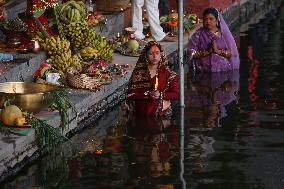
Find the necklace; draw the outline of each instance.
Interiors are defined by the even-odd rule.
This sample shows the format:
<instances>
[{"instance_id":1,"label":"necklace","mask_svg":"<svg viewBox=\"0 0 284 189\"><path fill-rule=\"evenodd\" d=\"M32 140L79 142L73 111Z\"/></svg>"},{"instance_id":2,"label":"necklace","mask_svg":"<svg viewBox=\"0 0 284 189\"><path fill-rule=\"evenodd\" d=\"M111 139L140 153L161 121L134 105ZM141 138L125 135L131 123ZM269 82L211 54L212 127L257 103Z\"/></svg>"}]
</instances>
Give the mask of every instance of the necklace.
<instances>
[{"instance_id":1,"label":"necklace","mask_svg":"<svg viewBox=\"0 0 284 189\"><path fill-rule=\"evenodd\" d=\"M218 30L213 33L218 36L219 36L219 30Z\"/></svg>"}]
</instances>

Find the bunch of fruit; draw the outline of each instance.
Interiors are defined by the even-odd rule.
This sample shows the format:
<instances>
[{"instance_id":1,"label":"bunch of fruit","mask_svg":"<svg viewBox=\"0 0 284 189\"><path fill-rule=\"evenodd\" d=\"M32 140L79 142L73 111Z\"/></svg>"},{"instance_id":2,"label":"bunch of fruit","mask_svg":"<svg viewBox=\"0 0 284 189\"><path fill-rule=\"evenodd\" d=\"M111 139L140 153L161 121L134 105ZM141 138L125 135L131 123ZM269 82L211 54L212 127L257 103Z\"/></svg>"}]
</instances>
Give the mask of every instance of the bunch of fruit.
<instances>
[{"instance_id":1,"label":"bunch of fruit","mask_svg":"<svg viewBox=\"0 0 284 189\"><path fill-rule=\"evenodd\" d=\"M95 30L89 27L88 26L86 22L78 22L76 23L71 23L63 26L63 32L68 40L70 40L72 46L76 49L83 49L87 47L91 47L93 49L97 51L97 58L106 60L110 60L113 54L113 50L108 43L107 40L97 35Z\"/></svg>"},{"instance_id":2,"label":"bunch of fruit","mask_svg":"<svg viewBox=\"0 0 284 189\"><path fill-rule=\"evenodd\" d=\"M98 55L98 50L94 49L91 47L86 47L80 50L80 56L84 59L96 58Z\"/></svg>"},{"instance_id":3,"label":"bunch of fruit","mask_svg":"<svg viewBox=\"0 0 284 189\"><path fill-rule=\"evenodd\" d=\"M197 15L195 14L187 14L189 15L185 15L184 20L184 28L186 32L189 32L192 26L199 23L199 19Z\"/></svg>"},{"instance_id":4,"label":"bunch of fruit","mask_svg":"<svg viewBox=\"0 0 284 189\"><path fill-rule=\"evenodd\" d=\"M44 63L43 62L35 72L34 75L35 78L40 78L45 80L46 79L46 75L48 72L49 74L51 70L51 66L48 64Z\"/></svg>"},{"instance_id":5,"label":"bunch of fruit","mask_svg":"<svg viewBox=\"0 0 284 189\"><path fill-rule=\"evenodd\" d=\"M65 3L60 6L59 7L59 19L64 22L68 23L75 22L79 22L84 21L87 15L86 13L86 9L85 4L81 1L76 1L72 0Z\"/></svg>"},{"instance_id":6,"label":"bunch of fruit","mask_svg":"<svg viewBox=\"0 0 284 189\"><path fill-rule=\"evenodd\" d=\"M85 47L90 46L88 42L85 40L91 40L94 38L97 37L96 31L92 29L89 29L87 24L84 22L78 22L76 23L74 22L69 24L63 25L62 32L65 38L66 37L71 43L73 48L77 49L81 49ZM89 38L93 38L92 39L87 39ZM88 38L86 38L87 36Z\"/></svg>"},{"instance_id":7,"label":"bunch of fruit","mask_svg":"<svg viewBox=\"0 0 284 189\"><path fill-rule=\"evenodd\" d=\"M44 44L43 45L43 46L46 50L48 55L52 62L52 67L56 69L65 73L69 67L73 67L80 71L82 70L82 65L81 65L79 57L77 55L73 55L71 54L71 50L69 49L70 45L70 42L66 40L62 40L58 37L52 37L46 39Z\"/></svg>"},{"instance_id":8,"label":"bunch of fruit","mask_svg":"<svg viewBox=\"0 0 284 189\"><path fill-rule=\"evenodd\" d=\"M119 33L111 39L110 43L111 47L115 50L119 50L117 49L122 46L122 45L127 43L129 39L127 35L120 35Z\"/></svg>"}]
</instances>

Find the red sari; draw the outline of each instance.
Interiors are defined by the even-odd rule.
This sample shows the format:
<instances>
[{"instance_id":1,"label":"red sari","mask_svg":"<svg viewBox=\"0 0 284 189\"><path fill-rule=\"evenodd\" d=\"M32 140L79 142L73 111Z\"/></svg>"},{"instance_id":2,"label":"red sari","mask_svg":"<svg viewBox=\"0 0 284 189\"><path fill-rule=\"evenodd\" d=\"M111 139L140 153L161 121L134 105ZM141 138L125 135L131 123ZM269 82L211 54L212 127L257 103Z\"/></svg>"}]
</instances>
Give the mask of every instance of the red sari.
<instances>
[{"instance_id":1,"label":"red sari","mask_svg":"<svg viewBox=\"0 0 284 189\"><path fill-rule=\"evenodd\" d=\"M151 78L150 81L150 85L144 85L144 87L133 87L128 89L128 95L127 100L130 101L130 100L135 102L134 107L135 114L141 116L155 116L158 111L159 111L159 107L164 99L170 101L174 100L178 100L179 94L179 86L178 81L179 79L177 75L170 70L165 66L164 65L159 67L158 74L158 89L157 89L162 95L162 99L155 100L151 99L147 93L147 92L155 90L154 89L155 84L156 80L156 77ZM143 75L142 78L146 80L147 76L143 78Z\"/></svg>"}]
</instances>

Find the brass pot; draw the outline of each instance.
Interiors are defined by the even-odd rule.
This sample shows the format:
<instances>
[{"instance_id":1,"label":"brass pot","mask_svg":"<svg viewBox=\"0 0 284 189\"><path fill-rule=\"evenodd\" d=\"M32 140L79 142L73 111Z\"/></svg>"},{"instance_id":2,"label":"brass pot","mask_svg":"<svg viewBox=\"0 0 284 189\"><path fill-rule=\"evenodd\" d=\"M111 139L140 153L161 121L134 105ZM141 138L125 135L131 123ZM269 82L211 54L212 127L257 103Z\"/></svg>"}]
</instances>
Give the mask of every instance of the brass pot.
<instances>
[{"instance_id":1,"label":"brass pot","mask_svg":"<svg viewBox=\"0 0 284 189\"><path fill-rule=\"evenodd\" d=\"M14 99L12 103L20 108L24 111L30 112L37 112L45 108L48 108L53 102L53 95L50 93L58 88L57 86L41 84L34 83L18 82L6 82L4 83L0 83L0 108L4 108L4 102L8 99Z\"/></svg>"}]
</instances>

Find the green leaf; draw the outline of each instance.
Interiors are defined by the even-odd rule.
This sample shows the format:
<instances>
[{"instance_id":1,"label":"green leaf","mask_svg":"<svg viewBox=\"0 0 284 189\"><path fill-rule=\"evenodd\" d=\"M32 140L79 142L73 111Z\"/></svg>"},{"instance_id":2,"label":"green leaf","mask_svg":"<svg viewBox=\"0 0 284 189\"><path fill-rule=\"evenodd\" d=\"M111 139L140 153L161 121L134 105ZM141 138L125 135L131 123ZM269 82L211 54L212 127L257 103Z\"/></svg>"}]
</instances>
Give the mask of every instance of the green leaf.
<instances>
[{"instance_id":1,"label":"green leaf","mask_svg":"<svg viewBox=\"0 0 284 189\"><path fill-rule=\"evenodd\" d=\"M45 9L40 9L35 12L33 14L35 18L39 18L45 11Z\"/></svg>"},{"instance_id":2,"label":"green leaf","mask_svg":"<svg viewBox=\"0 0 284 189\"><path fill-rule=\"evenodd\" d=\"M8 106L12 105L12 103L15 99L15 95L13 98L5 100L4 103L4 108Z\"/></svg>"}]
</instances>

